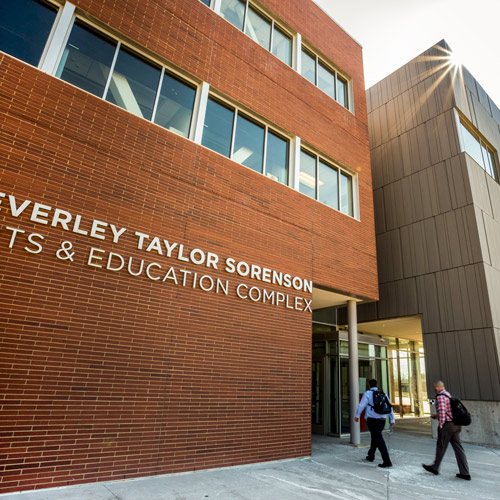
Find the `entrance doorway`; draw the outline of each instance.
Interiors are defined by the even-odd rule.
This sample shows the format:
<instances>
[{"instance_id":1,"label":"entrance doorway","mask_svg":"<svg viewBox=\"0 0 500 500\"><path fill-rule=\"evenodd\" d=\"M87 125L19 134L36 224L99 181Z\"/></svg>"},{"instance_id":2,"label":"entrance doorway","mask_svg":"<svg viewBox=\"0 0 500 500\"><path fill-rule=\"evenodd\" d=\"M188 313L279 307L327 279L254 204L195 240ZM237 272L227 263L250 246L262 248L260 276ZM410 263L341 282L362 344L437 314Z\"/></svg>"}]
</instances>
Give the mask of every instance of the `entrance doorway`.
<instances>
[{"instance_id":1,"label":"entrance doorway","mask_svg":"<svg viewBox=\"0 0 500 500\"><path fill-rule=\"evenodd\" d=\"M427 396L425 365L423 343L416 341L412 341L399 338L389 338L389 352L390 396L396 416L403 417L422 417L430 414L430 405Z\"/></svg>"},{"instance_id":2,"label":"entrance doorway","mask_svg":"<svg viewBox=\"0 0 500 500\"><path fill-rule=\"evenodd\" d=\"M349 366L347 332L337 330L335 326L313 323L312 384L311 419L313 433L326 434L339 436L350 432L348 367ZM376 378L384 391L389 392L389 386L387 347L388 341L375 336L359 335L358 340L359 370L359 399L367 388L368 379ZM360 426L362 431L366 430L363 419Z\"/></svg>"}]
</instances>

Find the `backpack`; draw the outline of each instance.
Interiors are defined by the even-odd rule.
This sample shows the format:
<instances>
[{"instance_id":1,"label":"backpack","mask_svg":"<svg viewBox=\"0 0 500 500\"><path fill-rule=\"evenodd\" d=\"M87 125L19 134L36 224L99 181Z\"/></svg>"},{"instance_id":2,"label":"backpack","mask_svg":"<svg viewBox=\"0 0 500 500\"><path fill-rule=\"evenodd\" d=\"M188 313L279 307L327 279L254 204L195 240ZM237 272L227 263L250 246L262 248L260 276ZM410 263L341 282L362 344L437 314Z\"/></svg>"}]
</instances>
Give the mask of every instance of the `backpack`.
<instances>
[{"instance_id":1,"label":"backpack","mask_svg":"<svg viewBox=\"0 0 500 500\"><path fill-rule=\"evenodd\" d=\"M390 414L392 406L389 401L387 396L382 390L373 391L373 405L370 405L376 413L383 415Z\"/></svg>"},{"instance_id":2,"label":"backpack","mask_svg":"<svg viewBox=\"0 0 500 500\"><path fill-rule=\"evenodd\" d=\"M450 397L445 394L438 394L447 397L450 401L450 405L452 413L452 421L455 425L466 426L471 425L471 416L464 405L458 398Z\"/></svg>"}]
</instances>

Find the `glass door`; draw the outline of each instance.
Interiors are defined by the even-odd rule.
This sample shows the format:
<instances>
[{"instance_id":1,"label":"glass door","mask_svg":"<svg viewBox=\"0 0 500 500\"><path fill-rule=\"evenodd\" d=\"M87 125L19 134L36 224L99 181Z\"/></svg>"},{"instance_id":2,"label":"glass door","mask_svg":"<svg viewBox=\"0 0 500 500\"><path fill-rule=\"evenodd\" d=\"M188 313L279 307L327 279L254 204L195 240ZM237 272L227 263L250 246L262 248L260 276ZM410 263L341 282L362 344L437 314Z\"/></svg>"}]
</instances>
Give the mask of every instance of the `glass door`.
<instances>
[{"instance_id":1,"label":"glass door","mask_svg":"<svg viewBox=\"0 0 500 500\"><path fill-rule=\"evenodd\" d=\"M312 377L311 410L311 429L313 433L324 434L324 403L323 399L324 395L324 355L320 358L313 358L312 363Z\"/></svg>"}]
</instances>

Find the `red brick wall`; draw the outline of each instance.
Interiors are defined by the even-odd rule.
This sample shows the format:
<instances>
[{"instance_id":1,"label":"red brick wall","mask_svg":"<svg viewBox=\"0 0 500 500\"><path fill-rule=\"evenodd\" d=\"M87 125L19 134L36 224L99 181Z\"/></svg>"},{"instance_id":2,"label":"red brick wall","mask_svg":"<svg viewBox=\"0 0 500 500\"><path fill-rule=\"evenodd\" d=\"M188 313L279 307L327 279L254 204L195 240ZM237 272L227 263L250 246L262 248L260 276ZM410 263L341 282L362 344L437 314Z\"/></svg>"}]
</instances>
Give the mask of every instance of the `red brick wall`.
<instances>
[{"instance_id":1,"label":"red brick wall","mask_svg":"<svg viewBox=\"0 0 500 500\"><path fill-rule=\"evenodd\" d=\"M172 61L359 172L362 222L353 220L267 178L18 61L0 53L0 192L16 196L17 204L30 200L81 215L83 229L95 218L128 229L117 245L30 221L31 205L17 218L12 215L7 197L0 206L0 309L2 400L0 471L2 492L189 470L301 456L310 453L310 388L311 314L236 298L233 287L240 282L286 293L285 289L137 250L136 230L183 244L310 279L319 284L372 299L378 295L365 111L352 115L197 1L167 2L164 8L153 2L119 2L77 2L101 20ZM91 246L231 281L228 296L87 266ZM43 235L43 251L36 254L26 251L28 233ZM360 60L360 50L329 22L326 26ZM56 253L65 240L73 243L73 261L59 259ZM290 24L306 2L290 3ZM360 74L362 70L344 55L346 72ZM326 19L312 3L310 20ZM301 13L303 35L314 30ZM11 227L22 229L11 249ZM357 107L365 104L356 91Z\"/></svg>"}]
</instances>

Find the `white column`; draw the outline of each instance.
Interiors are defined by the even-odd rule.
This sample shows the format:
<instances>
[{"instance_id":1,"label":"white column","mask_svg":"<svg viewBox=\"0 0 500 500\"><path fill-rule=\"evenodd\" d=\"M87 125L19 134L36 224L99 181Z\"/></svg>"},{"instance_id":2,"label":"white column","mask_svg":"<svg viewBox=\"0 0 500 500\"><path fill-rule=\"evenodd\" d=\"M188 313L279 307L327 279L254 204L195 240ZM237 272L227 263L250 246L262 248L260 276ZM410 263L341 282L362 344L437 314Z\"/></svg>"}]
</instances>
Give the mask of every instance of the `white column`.
<instances>
[{"instance_id":1,"label":"white column","mask_svg":"<svg viewBox=\"0 0 500 500\"><path fill-rule=\"evenodd\" d=\"M39 68L43 71L50 74L54 74L66 44L67 39L72 25L75 8L73 4L66 2L64 8L59 12L57 22L48 42L45 52L42 56Z\"/></svg>"},{"instance_id":2,"label":"white column","mask_svg":"<svg viewBox=\"0 0 500 500\"><path fill-rule=\"evenodd\" d=\"M299 189L300 160L300 155L301 141L300 137L297 136L292 139L291 144L291 148L290 175L289 186L298 191Z\"/></svg>"},{"instance_id":3,"label":"white column","mask_svg":"<svg viewBox=\"0 0 500 500\"><path fill-rule=\"evenodd\" d=\"M196 144L201 144L203 134L203 130L207 106L209 93L209 84L206 82L202 82L201 88L197 94L197 101L195 107L195 111L193 119L194 127L192 127L192 132L190 137Z\"/></svg>"},{"instance_id":4,"label":"white column","mask_svg":"<svg viewBox=\"0 0 500 500\"><path fill-rule=\"evenodd\" d=\"M358 354L357 310L356 303L354 300L347 301L348 311L348 334L349 356L349 379L350 423L350 442L353 444L360 444L360 423L354 421L355 412L359 402L359 377Z\"/></svg>"},{"instance_id":5,"label":"white column","mask_svg":"<svg viewBox=\"0 0 500 500\"><path fill-rule=\"evenodd\" d=\"M212 0L211 5L211 6L216 13L220 14L221 4L221 0Z\"/></svg>"},{"instance_id":6,"label":"white column","mask_svg":"<svg viewBox=\"0 0 500 500\"><path fill-rule=\"evenodd\" d=\"M302 41L301 34L297 33L294 38L293 48L292 52L293 56L293 68L299 73L301 73L301 53Z\"/></svg>"}]
</instances>

